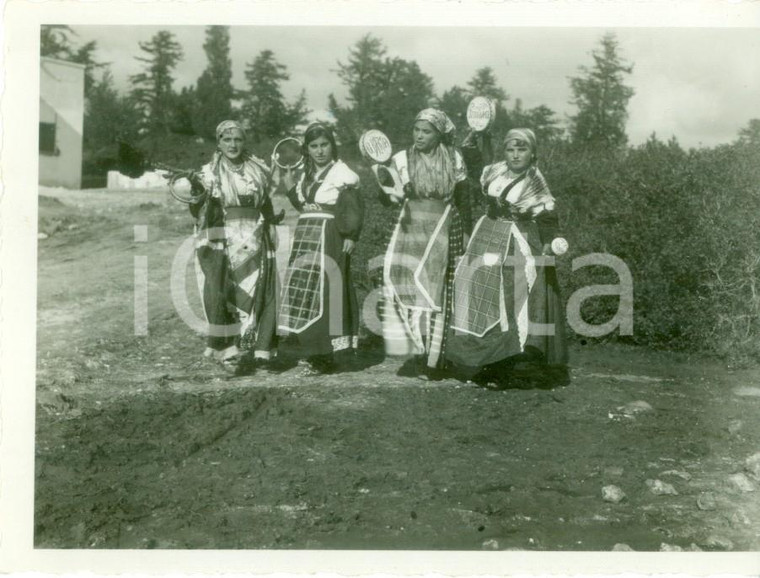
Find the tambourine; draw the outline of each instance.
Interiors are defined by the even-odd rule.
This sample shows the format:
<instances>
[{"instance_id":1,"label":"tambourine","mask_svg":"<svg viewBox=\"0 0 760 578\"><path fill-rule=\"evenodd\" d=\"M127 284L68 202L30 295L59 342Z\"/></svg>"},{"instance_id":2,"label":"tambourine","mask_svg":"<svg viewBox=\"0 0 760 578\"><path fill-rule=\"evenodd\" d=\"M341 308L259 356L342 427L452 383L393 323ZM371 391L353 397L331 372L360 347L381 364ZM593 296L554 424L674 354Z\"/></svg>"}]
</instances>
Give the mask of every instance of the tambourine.
<instances>
[{"instance_id":1,"label":"tambourine","mask_svg":"<svg viewBox=\"0 0 760 578\"><path fill-rule=\"evenodd\" d=\"M169 173L168 186L171 196L178 201L187 204L195 204L203 202L206 198L207 194L205 190L197 194L194 193L191 181L188 177L188 172L160 163L155 163L154 167L158 170Z\"/></svg>"},{"instance_id":2,"label":"tambourine","mask_svg":"<svg viewBox=\"0 0 760 578\"><path fill-rule=\"evenodd\" d=\"M557 237L552 240L551 245L551 249L554 254L558 256L565 254L569 250L569 245L566 239L562 237Z\"/></svg>"},{"instance_id":3,"label":"tambourine","mask_svg":"<svg viewBox=\"0 0 760 578\"><path fill-rule=\"evenodd\" d=\"M184 175L174 174L170 179L168 185L171 196L180 202L187 204L197 204L203 202L208 194L204 191L199 194L194 194L193 191L192 185L188 178Z\"/></svg>"},{"instance_id":4,"label":"tambourine","mask_svg":"<svg viewBox=\"0 0 760 578\"><path fill-rule=\"evenodd\" d=\"M275 146L272 153L272 162L280 168L285 170L297 168L302 165L304 159L302 152L302 144L297 138L291 137L286 137L278 142Z\"/></svg>"},{"instance_id":5,"label":"tambourine","mask_svg":"<svg viewBox=\"0 0 760 578\"><path fill-rule=\"evenodd\" d=\"M358 143L361 154L367 159L380 164L388 163L392 155L392 146L390 141L386 135L381 131L373 129L364 132L361 136Z\"/></svg>"},{"instance_id":6,"label":"tambourine","mask_svg":"<svg viewBox=\"0 0 760 578\"><path fill-rule=\"evenodd\" d=\"M481 132L487 130L494 122L496 115L496 104L493 100L479 96L472 99L467 107L466 116L468 124L474 132Z\"/></svg>"},{"instance_id":7,"label":"tambourine","mask_svg":"<svg viewBox=\"0 0 760 578\"><path fill-rule=\"evenodd\" d=\"M403 184L400 176L394 166L388 162L392 155L392 146L390 141L384 133L375 129L363 132L358 143L361 154L366 159L374 163L371 168L378 184L385 193L395 202L400 202L404 197Z\"/></svg>"}]
</instances>

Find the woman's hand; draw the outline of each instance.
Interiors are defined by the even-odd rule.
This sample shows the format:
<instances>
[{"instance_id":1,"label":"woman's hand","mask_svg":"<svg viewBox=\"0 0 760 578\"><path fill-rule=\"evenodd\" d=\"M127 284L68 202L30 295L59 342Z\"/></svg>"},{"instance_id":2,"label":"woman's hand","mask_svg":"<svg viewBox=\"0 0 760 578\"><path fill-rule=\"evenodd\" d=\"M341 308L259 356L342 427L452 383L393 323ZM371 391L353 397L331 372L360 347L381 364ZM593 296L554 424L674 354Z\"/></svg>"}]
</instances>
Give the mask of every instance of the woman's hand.
<instances>
[{"instance_id":1,"label":"woman's hand","mask_svg":"<svg viewBox=\"0 0 760 578\"><path fill-rule=\"evenodd\" d=\"M314 203L305 203L302 208L303 211L316 212L320 211L320 208L318 204Z\"/></svg>"},{"instance_id":2,"label":"woman's hand","mask_svg":"<svg viewBox=\"0 0 760 578\"><path fill-rule=\"evenodd\" d=\"M354 240L350 239L344 239L343 244L343 252L347 254L347 255L351 255L354 249L356 243Z\"/></svg>"},{"instance_id":3,"label":"woman's hand","mask_svg":"<svg viewBox=\"0 0 760 578\"><path fill-rule=\"evenodd\" d=\"M478 146L476 144L476 134L474 130L470 128L461 145L459 145L463 148L468 147Z\"/></svg>"},{"instance_id":4,"label":"woman's hand","mask_svg":"<svg viewBox=\"0 0 760 578\"><path fill-rule=\"evenodd\" d=\"M283 169L277 166L277 170L280 171L280 178L286 190L288 190L294 187L296 183L296 172L294 168L289 168Z\"/></svg>"},{"instance_id":5,"label":"woman's hand","mask_svg":"<svg viewBox=\"0 0 760 578\"><path fill-rule=\"evenodd\" d=\"M550 243L544 243L543 246L542 251L542 255L547 256L552 256L553 254Z\"/></svg>"}]
</instances>

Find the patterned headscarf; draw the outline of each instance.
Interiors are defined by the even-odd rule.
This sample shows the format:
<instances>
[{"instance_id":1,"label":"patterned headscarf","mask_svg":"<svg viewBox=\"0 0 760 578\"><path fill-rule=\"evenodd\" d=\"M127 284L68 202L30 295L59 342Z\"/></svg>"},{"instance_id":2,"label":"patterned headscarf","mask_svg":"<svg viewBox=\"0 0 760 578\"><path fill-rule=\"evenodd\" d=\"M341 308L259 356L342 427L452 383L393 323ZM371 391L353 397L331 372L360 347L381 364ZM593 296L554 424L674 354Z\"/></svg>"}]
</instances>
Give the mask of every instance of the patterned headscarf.
<instances>
[{"instance_id":1,"label":"patterned headscarf","mask_svg":"<svg viewBox=\"0 0 760 578\"><path fill-rule=\"evenodd\" d=\"M422 120L430 123L443 135L447 135L451 133L455 130L455 126L449 117L441 110L433 108L427 108L418 113L415 119L415 122Z\"/></svg>"},{"instance_id":2,"label":"patterned headscarf","mask_svg":"<svg viewBox=\"0 0 760 578\"><path fill-rule=\"evenodd\" d=\"M504 147L512 140L518 140L527 143L531 150L534 160L536 159L537 145L537 141L536 136L533 130L528 128L516 128L508 131L503 142Z\"/></svg>"},{"instance_id":3,"label":"patterned headscarf","mask_svg":"<svg viewBox=\"0 0 760 578\"><path fill-rule=\"evenodd\" d=\"M227 130L234 129L240 130L244 137L247 138L246 132L242 125L236 121L230 120L225 120L220 123L217 127L215 132L217 141L219 141Z\"/></svg>"}]
</instances>

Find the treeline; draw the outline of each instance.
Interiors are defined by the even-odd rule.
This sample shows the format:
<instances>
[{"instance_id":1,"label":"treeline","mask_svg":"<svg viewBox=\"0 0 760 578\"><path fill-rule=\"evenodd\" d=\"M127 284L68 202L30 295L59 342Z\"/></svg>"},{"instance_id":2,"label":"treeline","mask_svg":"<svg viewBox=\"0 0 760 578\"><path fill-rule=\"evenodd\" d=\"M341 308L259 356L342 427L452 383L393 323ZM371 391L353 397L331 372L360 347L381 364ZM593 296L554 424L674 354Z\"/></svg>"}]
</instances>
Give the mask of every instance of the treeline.
<instances>
[{"instance_id":1,"label":"treeline","mask_svg":"<svg viewBox=\"0 0 760 578\"><path fill-rule=\"evenodd\" d=\"M359 158L355 140L369 127L386 131L396 147L409 145L412 120L419 110L432 104L446 110L460 130L466 130L465 108L472 96L487 96L497 103L497 119L492 131L496 144L511 126L533 127L540 141L540 165L558 201L561 222L572 249L558 264L567 295L589 284L620 282L612 270L604 267L571 268L573 258L595 252L613 254L624 262L633 279L634 335L620 337L616 332L605 337L658 348L715 354L734 361L760 361L760 119L751 119L733 143L711 148L685 149L674 139L664 142L654 135L641 146L629 146L625 129L628 103L635 92L625 83L634 66L623 59L615 36L605 35L591 54L592 61L569 80L575 113L563 124L547 106L526 109L499 86L490 67L477 69L465 87L454 86L437 97L433 81L414 61L389 56L381 40L368 35L349 48L347 57L337 64L337 80L347 88L345 105L331 95L328 105L343 145L341 152L362 175L369 215L356 258L358 280L364 292L375 288L377 271L366 271L368 261L384 251L392 212L378 204L371 174ZM267 155L273 140L292 132L306 117L306 94L289 103L280 90L289 73L270 50L263 51L246 66L246 90L232 88L228 28L208 26L204 46L209 63L195 85L175 92L172 74L183 52L171 33L163 30L138 47L144 70L130 79L131 91L124 95L115 90L108 66L95 60L96 43L76 46L70 29L48 25L42 30L42 53L86 64L85 154L94 170L107 167L109 150L117 138L144 143L161 143L161 155L169 154L175 141L174 158L161 158L181 166L196 166L206 161L213 144L213 129L221 118L236 118L252 126L258 154ZM599 325L613 318L620 300L613 296L587 299L582 310L585 321ZM473 200L477 205L479 193L473 186Z\"/></svg>"},{"instance_id":2,"label":"treeline","mask_svg":"<svg viewBox=\"0 0 760 578\"><path fill-rule=\"evenodd\" d=\"M85 174L105 172L114 143L118 140L144 144L149 150L181 164L195 161L197 143L182 137L196 137L213 142L215 125L222 119L234 118L251 127L251 136L262 153L275 140L292 133L308 118L305 90L292 102L284 98L281 86L290 79L288 71L271 50L263 50L245 66L246 88L233 88L229 27L207 26L203 47L208 63L194 85L176 89L174 73L184 55L182 47L170 30L159 30L150 40L138 43L136 58L143 70L129 78L130 88L124 95L116 89L109 64L96 60L97 46L95 40L79 45L75 32L66 25L44 25L41 30L41 55L84 63L86 105L84 126ZM541 142L568 139L585 145L602 142L616 146L625 144L626 105L633 91L624 85L622 76L631 69L621 62L613 35L602 38L599 51L594 53L594 69L579 68L580 76L570 80L577 111L566 131L555 112L545 105L525 110L519 98L513 100L498 83L493 70L487 66L476 70L465 87L455 86L438 96L432 79L412 60L388 56L383 41L368 34L348 49L347 59L337 62L336 81L343 84L348 95L343 105L331 93L326 106L335 119L337 132L343 144L354 145L363 131L373 127L385 131L397 147L408 143L410 126L417 111L428 106L438 106L450 115L461 132L466 130L465 110L473 96L489 96L497 105L497 119L492 131L496 139L513 126L529 126L535 130Z\"/></svg>"}]
</instances>

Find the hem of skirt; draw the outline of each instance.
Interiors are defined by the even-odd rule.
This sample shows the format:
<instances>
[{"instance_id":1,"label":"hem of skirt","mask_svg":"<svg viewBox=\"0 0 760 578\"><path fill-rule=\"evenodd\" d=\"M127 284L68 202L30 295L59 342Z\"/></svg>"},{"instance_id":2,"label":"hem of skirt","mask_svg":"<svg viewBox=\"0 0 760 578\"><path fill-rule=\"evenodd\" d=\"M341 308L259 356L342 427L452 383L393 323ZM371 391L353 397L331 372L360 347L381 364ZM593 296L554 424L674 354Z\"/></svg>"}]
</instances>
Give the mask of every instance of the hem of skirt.
<instances>
[{"instance_id":1,"label":"hem of skirt","mask_svg":"<svg viewBox=\"0 0 760 578\"><path fill-rule=\"evenodd\" d=\"M259 359L268 360L273 358L277 356L277 350L254 350L253 354L255 359Z\"/></svg>"},{"instance_id":2,"label":"hem of skirt","mask_svg":"<svg viewBox=\"0 0 760 578\"><path fill-rule=\"evenodd\" d=\"M206 347L203 353L203 356L208 358L212 357L217 360L222 361L228 360L235 357L240 355L240 351L236 344L223 349L219 350L210 347Z\"/></svg>"},{"instance_id":3,"label":"hem of skirt","mask_svg":"<svg viewBox=\"0 0 760 578\"><path fill-rule=\"evenodd\" d=\"M348 335L334 338L331 341L332 351L335 352L342 351L348 349L358 349L358 336L352 336Z\"/></svg>"}]
</instances>

